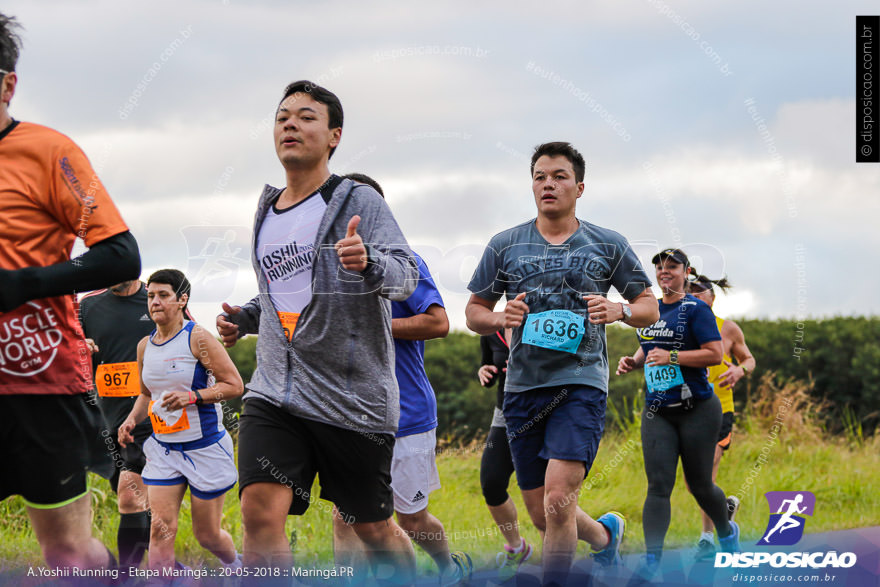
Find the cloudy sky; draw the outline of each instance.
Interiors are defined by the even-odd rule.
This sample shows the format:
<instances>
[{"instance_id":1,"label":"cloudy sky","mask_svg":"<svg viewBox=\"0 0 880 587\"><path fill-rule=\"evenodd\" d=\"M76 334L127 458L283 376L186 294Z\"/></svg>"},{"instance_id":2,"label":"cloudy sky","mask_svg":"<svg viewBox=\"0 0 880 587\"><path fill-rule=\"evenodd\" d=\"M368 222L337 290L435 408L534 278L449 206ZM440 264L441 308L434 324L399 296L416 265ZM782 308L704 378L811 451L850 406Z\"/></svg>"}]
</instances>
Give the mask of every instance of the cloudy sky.
<instances>
[{"instance_id":1,"label":"cloudy sky","mask_svg":"<svg viewBox=\"0 0 880 587\"><path fill-rule=\"evenodd\" d=\"M263 184L283 185L283 175L271 142L272 115L286 82L308 77L340 95L346 117L342 143L330 163L334 172L364 171L379 180L411 246L425 257L441 288L454 327L463 328L466 284L490 235L535 216L527 163L534 145L550 140L570 140L587 159L586 191L578 206L579 217L625 234L646 263L659 248L682 246L709 277L728 275L737 288L717 302L719 315L755 317L825 316L880 313L878 263L869 253L880 249L880 165L855 164L855 15L878 13L877 2L704 2L694 1L397 2L91 1L69 2L5 0L3 12L17 16L26 29L12 116L50 126L72 137L86 151L140 243L146 273L165 265L184 269L193 281L196 318L210 324L221 301L244 302L257 291L248 253L253 211Z\"/></svg>"}]
</instances>

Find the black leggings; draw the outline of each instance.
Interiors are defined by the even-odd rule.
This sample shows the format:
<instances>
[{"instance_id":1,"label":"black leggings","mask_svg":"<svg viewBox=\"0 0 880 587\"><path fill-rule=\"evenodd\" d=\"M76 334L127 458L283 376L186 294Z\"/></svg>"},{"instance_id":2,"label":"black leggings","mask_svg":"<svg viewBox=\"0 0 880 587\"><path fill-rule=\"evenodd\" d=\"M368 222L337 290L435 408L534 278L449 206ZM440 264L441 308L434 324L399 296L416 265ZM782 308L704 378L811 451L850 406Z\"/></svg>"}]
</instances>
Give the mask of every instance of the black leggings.
<instances>
[{"instance_id":1,"label":"black leggings","mask_svg":"<svg viewBox=\"0 0 880 587\"><path fill-rule=\"evenodd\" d=\"M653 412L646 408L642 413L641 432L646 475L648 480L648 490L643 511L643 521L646 550L658 556L662 554L664 539L669 526L671 513L670 498L675 482L679 455L685 477L693 495L700 506L711 518L720 537L727 537L733 531L729 524L726 498L722 490L712 482L714 454L722 419L720 400L714 394L708 399L697 401L691 410L685 411L678 408L661 409Z\"/></svg>"},{"instance_id":2,"label":"black leggings","mask_svg":"<svg viewBox=\"0 0 880 587\"><path fill-rule=\"evenodd\" d=\"M480 479L482 491L487 505L495 507L504 504L509 496L507 490L511 476L514 472L514 466L510 451L505 427L492 426L490 430L482 456L480 471Z\"/></svg>"}]
</instances>

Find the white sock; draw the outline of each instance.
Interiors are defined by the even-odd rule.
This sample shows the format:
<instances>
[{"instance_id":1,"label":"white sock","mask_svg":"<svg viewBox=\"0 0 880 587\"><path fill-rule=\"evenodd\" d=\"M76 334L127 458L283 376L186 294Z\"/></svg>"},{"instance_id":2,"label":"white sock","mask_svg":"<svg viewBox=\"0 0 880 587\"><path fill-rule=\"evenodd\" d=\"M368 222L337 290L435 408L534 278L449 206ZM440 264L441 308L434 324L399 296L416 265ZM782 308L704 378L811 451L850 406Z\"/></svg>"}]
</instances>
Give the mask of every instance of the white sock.
<instances>
[{"instance_id":1,"label":"white sock","mask_svg":"<svg viewBox=\"0 0 880 587\"><path fill-rule=\"evenodd\" d=\"M711 532L703 532L700 537L700 540L705 540L709 542L714 544L714 534Z\"/></svg>"},{"instance_id":2,"label":"white sock","mask_svg":"<svg viewBox=\"0 0 880 587\"><path fill-rule=\"evenodd\" d=\"M514 549L510 551L512 554L517 554L521 553L524 549L526 545L525 539L521 537L521 541L519 547Z\"/></svg>"}]
</instances>

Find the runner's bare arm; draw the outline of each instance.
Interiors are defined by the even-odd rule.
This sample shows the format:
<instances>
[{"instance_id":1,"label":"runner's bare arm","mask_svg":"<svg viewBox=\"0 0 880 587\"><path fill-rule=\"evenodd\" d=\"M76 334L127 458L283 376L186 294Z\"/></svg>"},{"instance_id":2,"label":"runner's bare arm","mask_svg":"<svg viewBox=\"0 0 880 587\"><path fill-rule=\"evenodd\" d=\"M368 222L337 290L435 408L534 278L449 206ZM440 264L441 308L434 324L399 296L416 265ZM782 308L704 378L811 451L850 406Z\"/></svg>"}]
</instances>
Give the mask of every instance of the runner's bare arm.
<instances>
[{"instance_id":1,"label":"runner's bare arm","mask_svg":"<svg viewBox=\"0 0 880 587\"><path fill-rule=\"evenodd\" d=\"M144 385L142 376L143 370L143 360L144 352L149 337L144 337L139 343L137 349L137 359L141 393L137 398L129 414L120 426L118 430L118 440L123 447L134 440L133 436L131 433L137 424L147 417L151 393L148 388Z\"/></svg>"},{"instance_id":2,"label":"runner's bare arm","mask_svg":"<svg viewBox=\"0 0 880 587\"><path fill-rule=\"evenodd\" d=\"M438 304L432 304L425 312L409 317L392 319L392 337L397 339L410 340L426 340L445 337L449 330L449 322L445 309Z\"/></svg>"},{"instance_id":3,"label":"runner's bare arm","mask_svg":"<svg viewBox=\"0 0 880 587\"><path fill-rule=\"evenodd\" d=\"M645 327L655 323L659 318L659 307L656 299L650 289L646 288L637 296L628 302L633 316L625 323L634 327ZM622 303L612 302L607 297L600 295L589 295L584 297L588 304L589 318L592 324L609 324L624 319Z\"/></svg>"},{"instance_id":4,"label":"runner's bare arm","mask_svg":"<svg viewBox=\"0 0 880 587\"><path fill-rule=\"evenodd\" d=\"M209 373L213 374L215 381L214 385L199 391L204 403L215 403L241 396L244 390L243 382L235 365L222 345L201 326L195 325L191 339L191 351Z\"/></svg>"},{"instance_id":5,"label":"runner's bare arm","mask_svg":"<svg viewBox=\"0 0 880 587\"><path fill-rule=\"evenodd\" d=\"M140 275L141 266L137 243L129 231L125 231L96 243L84 254L72 260L43 267L30 267L14 270L0 269L0 312L7 312L31 300L93 290L136 278Z\"/></svg>"},{"instance_id":6,"label":"runner's bare arm","mask_svg":"<svg viewBox=\"0 0 880 587\"><path fill-rule=\"evenodd\" d=\"M468 328L481 335L489 335L503 328L511 328L520 326L525 316L530 310L524 300L526 295L523 291L512 300L508 301L503 312L495 312L494 308L497 302L485 299L475 294L472 294L466 307L466 319Z\"/></svg>"},{"instance_id":7,"label":"runner's bare arm","mask_svg":"<svg viewBox=\"0 0 880 587\"><path fill-rule=\"evenodd\" d=\"M644 366L645 360L645 355L641 345L636 351L633 356L625 356L620 358L616 374L619 375L623 375L637 368Z\"/></svg>"},{"instance_id":8,"label":"runner's bare arm","mask_svg":"<svg viewBox=\"0 0 880 587\"><path fill-rule=\"evenodd\" d=\"M678 352L678 364L682 366L702 368L720 364L723 356L722 344L720 340L716 340L702 344L699 349ZM670 351L656 347L648 352L646 356L646 364L656 366L670 365Z\"/></svg>"},{"instance_id":9,"label":"runner's bare arm","mask_svg":"<svg viewBox=\"0 0 880 587\"><path fill-rule=\"evenodd\" d=\"M723 327L723 337L726 335L732 342L730 349L730 355L736 359L737 365L724 361L728 368L719 380L719 384L723 387L733 387L747 372L753 372L756 366L756 361L746 343L744 337L742 330L736 323L731 320L725 320Z\"/></svg>"},{"instance_id":10,"label":"runner's bare arm","mask_svg":"<svg viewBox=\"0 0 880 587\"><path fill-rule=\"evenodd\" d=\"M196 325L193 329L190 339L190 349L193 355L215 379L214 385L194 391L184 391L166 392L162 397L162 407L168 410L182 409L199 401L206 404L215 403L240 396L243 391L243 384L236 368L223 346L201 326Z\"/></svg>"}]
</instances>

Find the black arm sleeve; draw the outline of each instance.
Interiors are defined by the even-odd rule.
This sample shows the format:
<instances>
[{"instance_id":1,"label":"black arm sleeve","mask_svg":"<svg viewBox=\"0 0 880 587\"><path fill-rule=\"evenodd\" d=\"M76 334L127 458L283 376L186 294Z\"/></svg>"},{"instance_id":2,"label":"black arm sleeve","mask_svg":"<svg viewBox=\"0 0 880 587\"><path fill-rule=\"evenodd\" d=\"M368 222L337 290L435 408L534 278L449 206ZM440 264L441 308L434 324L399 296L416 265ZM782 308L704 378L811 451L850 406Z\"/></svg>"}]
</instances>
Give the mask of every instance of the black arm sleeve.
<instances>
[{"instance_id":1,"label":"black arm sleeve","mask_svg":"<svg viewBox=\"0 0 880 587\"><path fill-rule=\"evenodd\" d=\"M136 239L127 231L108 238L95 244L84 254L72 260L45 267L31 267L15 270L0 270L0 311L5 312L13 309L31 300L94 290L138 278L141 270L140 258Z\"/></svg>"},{"instance_id":2,"label":"black arm sleeve","mask_svg":"<svg viewBox=\"0 0 880 587\"><path fill-rule=\"evenodd\" d=\"M490 335L482 335L480 338L480 344L482 357L481 366L486 365L494 365L493 356L493 352L491 342L492 337L497 336L494 334ZM498 378L498 374L495 372L485 386L487 388L494 386Z\"/></svg>"},{"instance_id":3,"label":"black arm sleeve","mask_svg":"<svg viewBox=\"0 0 880 587\"><path fill-rule=\"evenodd\" d=\"M493 352L489 340L494 334L490 336L488 335L483 335L480 337L481 359L481 366L486 365L493 365Z\"/></svg>"}]
</instances>

